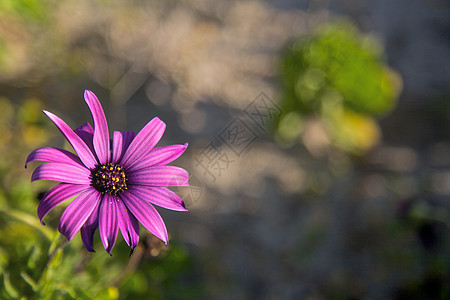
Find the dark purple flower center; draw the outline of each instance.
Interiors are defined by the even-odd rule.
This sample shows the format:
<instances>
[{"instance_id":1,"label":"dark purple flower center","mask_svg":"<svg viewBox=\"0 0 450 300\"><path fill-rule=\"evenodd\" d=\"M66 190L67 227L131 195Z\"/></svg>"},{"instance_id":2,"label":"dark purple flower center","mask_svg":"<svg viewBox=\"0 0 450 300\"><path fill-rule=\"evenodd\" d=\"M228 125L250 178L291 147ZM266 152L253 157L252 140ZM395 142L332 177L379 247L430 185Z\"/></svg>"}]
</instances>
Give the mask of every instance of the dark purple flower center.
<instances>
[{"instance_id":1,"label":"dark purple flower center","mask_svg":"<svg viewBox=\"0 0 450 300\"><path fill-rule=\"evenodd\" d=\"M110 163L106 165L98 165L95 169L91 171L91 185L102 194L107 193L112 195L116 195L123 191L127 189L127 180L125 171L123 167L117 164Z\"/></svg>"}]
</instances>

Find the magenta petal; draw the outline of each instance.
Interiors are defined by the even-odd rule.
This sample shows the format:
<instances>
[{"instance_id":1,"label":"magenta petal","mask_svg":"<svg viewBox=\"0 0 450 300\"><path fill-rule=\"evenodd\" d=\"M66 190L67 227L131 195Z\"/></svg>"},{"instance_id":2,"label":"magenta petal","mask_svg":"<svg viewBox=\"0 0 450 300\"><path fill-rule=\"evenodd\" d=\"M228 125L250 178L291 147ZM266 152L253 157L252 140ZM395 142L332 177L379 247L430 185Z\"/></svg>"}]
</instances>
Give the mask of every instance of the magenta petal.
<instances>
[{"instance_id":1,"label":"magenta petal","mask_svg":"<svg viewBox=\"0 0 450 300\"><path fill-rule=\"evenodd\" d=\"M72 197L76 195L80 194L91 187L88 185L77 185L62 183L60 183L48 191L44 196L40 202L37 211L38 216L42 224L45 225L42 221L45 215L55 207L59 204Z\"/></svg>"},{"instance_id":2,"label":"magenta petal","mask_svg":"<svg viewBox=\"0 0 450 300\"><path fill-rule=\"evenodd\" d=\"M128 191L124 191L124 192L120 194L121 199L124 201L125 205L143 226L153 234L159 238L167 245L168 241L168 236L166 227L160 215L152 205L146 201L141 199Z\"/></svg>"},{"instance_id":3,"label":"magenta petal","mask_svg":"<svg viewBox=\"0 0 450 300\"><path fill-rule=\"evenodd\" d=\"M110 143L109 132L107 123L105 115L101 105L98 99L93 92L85 89L84 97L87 104L91 112L93 118L94 126L94 130L93 143L95 151L101 164L105 164L109 163L110 159Z\"/></svg>"},{"instance_id":4,"label":"magenta petal","mask_svg":"<svg viewBox=\"0 0 450 300\"><path fill-rule=\"evenodd\" d=\"M101 198L101 194L97 191L92 188L79 196L67 207L62 215L58 226L58 230L70 241L80 229L94 210L99 204Z\"/></svg>"},{"instance_id":5,"label":"magenta petal","mask_svg":"<svg viewBox=\"0 0 450 300\"><path fill-rule=\"evenodd\" d=\"M86 249L91 252L95 252L94 248L93 247L93 238L96 228L97 230L98 224L98 217L99 205L97 205L92 212L89 217L84 224L80 229L80 233L82 241Z\"/></svg>"},{"instance_id":6,"label":"magenta petal","mask_svg":"<svg viewBox=\"0 0 450 300\"><path fill-rule=\"evenodd\" d=\"M99 212L99 232L102 243L107 252L108 252L110 255L116 241L118 229L118 220L117 203L121 200L109 194L105 194L103 199L100 205Z\"/></svg>"},{"instance_id":7,"label":"magenta petal","mask_svg":"<svg viewBox=\"0 0 450 300\"><path fill-rule=\"evenodd\" d=\"M179 167L173 166L154 166L151 167L134 171L128 173L129 185L165 186L188 186L189 173L185 170Z\"/></svg>"},{"instance_id":8,"label":"magenta petal","mask_svg":"<svg viewBox=\"0 0 450 300\"><path fill-rule=\"evenodd\" d=\"M166 125L159 118L155 117L138 133L129 146L122 158L121 163L125 167L130 167L137 162L155 146L161 138L164 132Z\"/></svg>"},{"instance_id":9,"label":"magenta petal","mask_svg":"<svg viewBox=\"0 0 450 300\"><path fill-rule=\"evenodd\" d=\"M93 144L93 139L94 131L90 123L86 123L82 125L74 130L75 133L84 141L91 151L92 153L96 153L95 152Z\"/></svg>"},{"instance_id":10,"label":"magenta petal","mask_svg":"<svg viewBox=\"0 0 450 300\"><path fill-rule=\"evenodd\" d=\"M171 145L167 146L159 147L153 149L141 159L128 169L130 170L138 170L140 169L158 165L165 165L173 161L183 154L186 149L188 145L187 143L183 145Z\"/></svg>"},{"instance_id":11,"label":"magenta petal","mask_svg":"<svg viewBox=\"0 0 450 300\"><path fill-rule=\"evenodd\" d=\"M114 130L113 137L113 143L112 158L112 162L114 163L118 163L122 157L128 147L135 136L135 133L130 131L125 132L115 131Z\"/></svg>"},{"instance_id":12,"label":"magenta petal","mask_svg":"<svg viewBox=\"0 0 450 300\"><path fill-rule=\"evenodd\" d=\"M84 141L68 126L65 122L55 115L49 112L45 111L44 112L54 123L72 146L77 153L79 157L86 167L93 169L97 164L96 158Z\"/></svg>"},{"instance_id":13,"label":"magenta petal","mask_svg":"<svg viewBox=\"0 0 450 300\"><path fill-rule=\"evenodd\" d=\"M117 201L118 222L119 228L125 241L129 245L132 250L135 248L139 241L139 224L137 220L130 212L124 204L122 200Z\"/></svg>"},{"instance_id":14,"label":"magenta petal","mask_svg":"<svg viewBox=\"0 0 450 300\"><path fill-rule=\"evenodd\" d=\"M131 186L129 191L142 199L150 202L153 204L167 209L179 211L187 211L186 207L183 200L175 193L169 189L164 187L135 186Z\"/></svg>"},{"instance_id":15,"label":"magenta petal","mask_svg":"<svg viewBox=\"0 0 450 300\"><path fill-rule=\"evenodd\" d=\"M67 183L78 184L85 184L89 185L91 183L89 177L91 172L83 166L83 167L72 165L57 163L46 163L37 167L34 171L32 175L31 181L42 180L46 180L59 181Z\"/></svg>"},{"instance_id":16,"label":"magenta petal","mask_svg":"<svg viewBox=\"0 0 450 300\"><path fill-rule=\"evenodd\" d=\"M41 148L34 151L28 156L25 165L27 168L27 164L32 161L43 161L47 162L60 163L84 167L84 166L80 159L74 154L66 150L52 147L44 147L46 148Z\"/></svg>"},{"instance_id":17,"label":"magenta petal","mask_svg":"<svg viewBox=\"0 0 450 300\"><path fill-rule=\"evenodd\" d=\"M74 130L86 143L85 136L88 140L92 141L93 140L94 130L89 122L87 122Z\"/></svg>"}]
</instances>

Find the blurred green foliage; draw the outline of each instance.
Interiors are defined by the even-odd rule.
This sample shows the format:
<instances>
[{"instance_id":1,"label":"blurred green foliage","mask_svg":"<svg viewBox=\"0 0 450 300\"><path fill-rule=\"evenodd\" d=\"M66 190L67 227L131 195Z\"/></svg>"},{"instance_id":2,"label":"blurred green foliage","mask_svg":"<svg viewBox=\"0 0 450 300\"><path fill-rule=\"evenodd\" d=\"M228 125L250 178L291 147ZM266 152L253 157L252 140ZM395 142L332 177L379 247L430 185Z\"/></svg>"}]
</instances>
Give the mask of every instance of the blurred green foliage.
<instances>
[{"instance_id":1,"label":"blurred green foliage","mask_svg":"<svg viewBox=\"0 0 450 300\"><path fill-rule=\"evenodd\" d=\"M379 137L378 125L372 117L382 115L392 109L395 104L400 87L400 78L383 63L382 47L373 37L359 33L357 29L348 22L329 23L314 34L298 39L285 52L282 58L281 69L282 93L282 109L284 113L278 121L278 136L285 141L293 141L304 131L305 121L312 118L318 118L323 125L329 142L349 152L360 153L372 147L377 141Z\"/></svg>"},{"instance_id":2,"label":"blurred green foliage","mask_svg":"<svg viewBox=\"0 0 450 300\"><path fill-rule=\"evenodd\" d=\"M52 10L50 8L57 2L53 0L46 0L42 1L36 0L2 0L0 3L0 69L4 72L10 73L14 70L17 61L21 61L23 56L25 56L27 51L25 45L29 42L30 36L35 35L42 36L46 24L49 24ZM0 75L5 77L5 74Z\"/></svg>"},{"instance_id":3,"label":"blurred green foliage","mask_svg":"<svg viewBox=\"0 0 450 300\"><path fill-rule=\"evenodd\" d=\"M51 0L2 0L0 3L0 10L7 14L16 16L28 22L41 22L46 20L48 16L47 12L49 7L57 1Z\"/></svg>"},{"instance_id":4,"label":"blurred green foliage","mask_svg":"<svg viewBox=\"0 0 450 300\"><path fill-rule=\"evenodd\" d=\"M32 169L24 169L25 158L32 150L41 146L50 138L49 132L57 132L39 110L44 106L38 98L28 97L14 101L4 96L0 100L0 282L0 299L144 299L167 298L176 299L182 295L199 296L200 286L183 281L192 273L193 263L186 249L172 241L168 248L142 228L140 243L130 258L129 249L119 234L112 258L104 251L97 233L94 241L96 253L86 252L78 234L69 244L56 230L59 218L65 206L59 206L45 218L46 226L41 225L36 214L39 192L43 192L49 188L48 182L29 183ZM47 130L50 125L52 130Z\"/></svg>"}]
</instances>

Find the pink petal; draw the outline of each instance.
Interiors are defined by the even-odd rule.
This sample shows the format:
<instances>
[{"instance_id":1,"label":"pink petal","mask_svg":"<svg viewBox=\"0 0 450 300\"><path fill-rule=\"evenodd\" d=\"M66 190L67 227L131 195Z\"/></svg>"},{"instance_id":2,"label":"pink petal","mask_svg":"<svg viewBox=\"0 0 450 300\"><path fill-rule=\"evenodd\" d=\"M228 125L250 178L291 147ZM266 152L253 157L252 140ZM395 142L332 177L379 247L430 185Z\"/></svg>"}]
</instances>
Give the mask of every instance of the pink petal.
<instances>
[{"instance_id":1,"label":"pink petal","mask_svg":"<svg viewBox=\"0 0 450 300\"><path fill-rule=\"evenodd\" d=\"M163 187L157 187L141 186L135 185L130 187L129 191L137 196L142 199L150 202L153 204L167 209L179 211L187 211L186 207L183 200L175 193L167 188Z\"/></svg>"},{"instance_id":2,"label":"pink petal","mask_svg":"<svg viewBox=\"0 0 450 300\"><path fill-rule=\"evenodd\" d=\"M62 215L58 226L58 230L70 241L80 229L97 206L98 206L102 196L96 189L90 188L84 193L79 196L67 207Z\"/></svg>"},{"instance_id":3,"label":"pink petal","mask_svg":"<svg viewBox=\"0 0 450 300\"><path fill-rule=\"evenodd\" d=\"M159 147L153 149L141 159L128 169L130 170L138 170L140 169L158 165L165 165L173 161L182 155L187 148L188 144L187 143L183 145L171 145L167 146Z\"/></svg>"},{"instance_id":4,"label":"pink petal","mask_svg":"<svg viewBox=\"0 0 450 300\"><path fill-rule=\"evenodd\" d=\"M134 171L128 173L128 179L130 185L137 185L160 186L188 186L189 173L185 170L179 167L173 166L155 166L151 167Z\"/></svg>"},{"instance_id":5,"label":"pink petal","mask_svg":"<svg viewBox=\"0 0 450 300\"><path fill-rule=\"evenodd\" d=\"M95 231L98 227L98 219L99 205L97 205L92 212L84 224L80 229L80 233L82 241L86 249L91 252L96 252L93 248L93 238Z\"/></svg>"},{"instance_id":6,"label":"pink petal","mask_svg":"<svg viewBox=\"0 0 450 300\"><path fill-rule=\"evenodd\" d=\"M55 115L47 111L43 111L54 123L72 146L77 153L79 157L86 167L93 169L97 165L97 161L94 155L84 141L68 126L65 122Z\"/></svg>"},{"instance_id":7,"label":"pink petal","mask_svg":"<svg viewBox=\"0 0 450 300\"><path fill-rule=\"evenodd\" d=\"M105 194L103 199L101 202L99 210L99 232L102 243L107 252L111 255L112 250L116 241L118 230L118 220L117 203L120 199L108 194Z\"/></svg>"},{"instance_id":8,"label":"pink petal","mask_svg":"<svg viewBox=\"0 0 450 300\"><path fill-rule=\"evenodd\" d=\"M89 185L91 182L89 178L90 176L90 171L84 167L59 163L46 163L37 167L34 171L32 175L31 181L42 180L46 180L59 181L67 183L76 184L85 184Z\"/></svg>"},{"instance_id":9,"label":"pink petal","mask_svg":"<svg viewBox=\"0 0 450 300\"><path fill-rule=\"evenodd\" d=\"M147 154L158 142L161 138L164 132L166 125L159 118L155 117L139 132L130 144L128 148L122 158L121 163L124 167L129 168L139 160L142 156Z\"/></svg>"},{"instance_id":10,"label":"pink petal","mask_svg":"<svg viewBox=\"0 0 450 300\"><path fill-rule=\"evenodd\" d=\"M94 130L90 123L88 122L85 123L74 130L81 132L80 133L85 133L87 137L88 135L92 138L90 139L92 142L93 138Z\"/></svg>"},{"instance_id":11,"label":"pink petal","mask_svg":"<svg viewBox=\"0 0 450 300\"><path fill-rule=\"evenodd\" d=\"M42 221L45 215L55 207L59 204L72 197L76 195L80 194L91 187L88 185L77 185L62 183L60 183L48 191L44 196L40 202L37 211L38 216L42 224L45 225Z\"/></svg>"},{"instance_id":12,"label":"pink petal","mask_svg":"<svg viewBox=\"0 0 450 300\"><path fill-rule=\"evenodd\" d=\"M74 154L66 150L52 147L44 147L46 148L41 148L33 151L27 158L25 165L27 168L27 164L32 161L43 161L47 162L60 163L84 167L80 159Z\"/></svg>"},{"instance_id":13,"label":"pink petal","mask_svg":"<svg viewBox=\"0 0 450 300\"><path fill-rule=\"evenodd\" d=\"M96 153L95 152L93 144L93 139L94 131L90 123L86 123L82 125L74 130L75 133L84 141L91 151L92 153Z\"/></svg>"},{"instance_id":14,"label":"pink petal","mask_svg":"<svg viewBox=\"0 0 450 300\"><path fill-rule=\"evenodd\" d=\"M128 191L125 191L120 194L120 198L123 200L125 205L136 218L143 226L153 234L162 240L167 246L168 240L168 236L166 227L160 215L152 205L146 201L139 198Z\"/></svg>"},{"instance_id":15,"label":"pink petal","mask_svg":"<svg viewBox=\"0 0 450 300\"><path fill-rule=\"evenodd\" d=\"M101 105L98 99L93 92L85 89L84 97L87 104L91 112L93 118L94 126L94 130L93 143L95 151L101 164L105 164L109 163L110 159L110 143L109 132L107 123L105 115Z\"/></svg>"},{"instance_id":16,"label":"pink petal","mask_svg":"<svg viewBox=\"0 0 450 300\"><path fill-rule=\"evenodd\" d=\"M133 251L139 241L139 224L137 220L130 212L125 205L122 200L117 201L118 222L119 228L125 241L130 247Z\"/></svg>"},{"instance_id":17,"label":"pink petal","mask_svg":"<svg viewBox=\"0 0 450 300\"><path fill-rule=\"evenodd\" d=\"M135 133L130 131L122 132L118 131L114 131L113 136L113 141L112 162L114 163L118 163L121 159L126 150L135 136Z\"/></svg>"}]
</instances>

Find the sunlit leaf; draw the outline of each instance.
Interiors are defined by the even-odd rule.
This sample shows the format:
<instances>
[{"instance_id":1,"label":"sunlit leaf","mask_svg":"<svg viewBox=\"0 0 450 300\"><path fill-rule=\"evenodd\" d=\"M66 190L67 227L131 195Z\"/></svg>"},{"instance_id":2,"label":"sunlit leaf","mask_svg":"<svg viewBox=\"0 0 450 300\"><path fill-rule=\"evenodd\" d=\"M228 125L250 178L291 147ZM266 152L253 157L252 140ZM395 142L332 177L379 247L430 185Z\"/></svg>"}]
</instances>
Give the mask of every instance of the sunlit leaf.
<instances>
[{"instance_id":1,"label":"sunlit leaf","mask_svg":"<svg viewBox=\"0 0 450 300\"><path fill-rule=\"evenodd\" d=\"M374 37L360 33L355 26L348 22L338 22L325 25L314 33L297 40L286 50L282 57L281 72L282 94L282 108L283 114L278 121L278 132L292 141L301 131L296 122L292 122L291 113L306 117L320 117L329 127L329 132L337 146L347 151L362 153L377 143L379 136L379 129L373 116L379 116L387 113L393 108L401 88L401 79L396 73L385 65L383 57L383 47Z\"/></svg>"},{"instance_id":2,"label":"sunlit leaf","mask_svg":"<svg viewBox=\"0 0 450 300\"><path fill-rule=\"evenodd\" d=\"M349 110L345 110L343 114L338 118L329 123L331 132L333 133L337 146L349 152L356 154L360 154L370 149L379 142L381 135L378 125L372 117L367 116L355 113Z\"/></svg>"}]
</instances>

